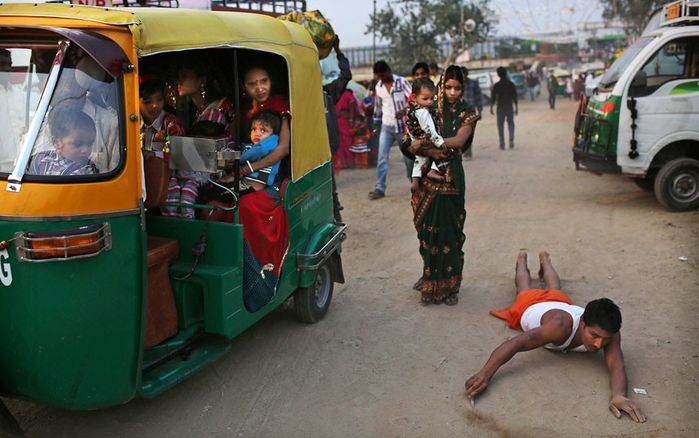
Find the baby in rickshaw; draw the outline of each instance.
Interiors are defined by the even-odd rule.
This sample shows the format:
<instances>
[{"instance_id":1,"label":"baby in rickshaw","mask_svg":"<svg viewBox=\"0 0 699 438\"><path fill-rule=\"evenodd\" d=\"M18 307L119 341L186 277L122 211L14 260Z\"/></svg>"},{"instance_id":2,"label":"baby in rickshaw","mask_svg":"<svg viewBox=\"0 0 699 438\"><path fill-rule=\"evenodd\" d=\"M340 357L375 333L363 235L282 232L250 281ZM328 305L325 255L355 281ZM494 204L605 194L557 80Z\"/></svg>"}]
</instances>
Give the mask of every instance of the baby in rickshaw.
<instances>
[{"instance_id":1,"label":"baby in rickshaw","mask_svg":"<svg viewBox=\"0 0 699 438\"><path fill-rule=\"evenodd\" d=\"M244 145L245 149L240 158L241 165L247 166L251 173L242 178L241 191L241 195L262 190L269 186L273 186L276 177L279 172L281 161L255 171L251 163L260 160L274 150L278 145L282 119L280 114L271 110L264 110L255 114L251 119L251 126L250 137L252 143Z\"/></svg>"}]
</instances>

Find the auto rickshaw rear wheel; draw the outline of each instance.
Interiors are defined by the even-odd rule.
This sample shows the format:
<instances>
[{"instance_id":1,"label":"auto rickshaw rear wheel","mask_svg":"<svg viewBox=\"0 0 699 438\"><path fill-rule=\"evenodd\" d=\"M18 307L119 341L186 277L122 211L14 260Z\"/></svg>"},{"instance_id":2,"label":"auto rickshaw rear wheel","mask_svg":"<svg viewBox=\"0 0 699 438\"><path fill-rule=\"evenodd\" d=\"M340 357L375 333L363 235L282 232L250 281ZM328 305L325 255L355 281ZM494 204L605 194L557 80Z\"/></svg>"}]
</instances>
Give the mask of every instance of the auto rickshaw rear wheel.
<instances>
[{"instance_id":1,"label":"auto rickshaw rear wheel","mask_svg":"<svg viewBox=\"0 0 699 438\"><path fill-rule=\"evenodd\" d=\"M323 319L328 310L333 295L334 283L332 276L332 272L328 264L324 263L318 268L315 281L308 287L298 289L294 294L294 306L297 317L302 321L308 323L315 323Z\"/></svg>"}]
</instances>

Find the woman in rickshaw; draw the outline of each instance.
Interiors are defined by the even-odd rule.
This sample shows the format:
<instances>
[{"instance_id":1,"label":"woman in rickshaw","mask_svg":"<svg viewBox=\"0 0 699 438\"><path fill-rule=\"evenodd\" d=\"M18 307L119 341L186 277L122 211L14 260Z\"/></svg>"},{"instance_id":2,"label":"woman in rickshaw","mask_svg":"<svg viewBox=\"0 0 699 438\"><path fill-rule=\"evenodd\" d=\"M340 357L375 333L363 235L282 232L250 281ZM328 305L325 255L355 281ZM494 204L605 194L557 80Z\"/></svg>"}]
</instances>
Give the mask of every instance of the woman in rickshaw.
<instances>
[{"instance_id":1,"label":"woman in rickshaw","mask_svg":"<svg viewBox=\"0 0 699 438\"><path fill-rule=\"evenodd\" d=\"M246 128L250 119L261 110L272 110L278 112L282 117L282 126L277 147L268 155L260 160L245 166L241 167L241 173L245 176L264 167L272 166L289 155L290 137L290 108L288 100L280 94L273 92L274 88L269 66L261 64L254 64L246 69L243 76L243 84L246 94L251 100L249 108L245 108L241 115L241 123L244 127L243 132L250 132ZM284 168L280 173L285 177L288 173Z\"/></svg>"},{"instance_id":2,"label":"woman in rickshaw","mask_svg":"<svg viewBox=\"0 0 699 438\"><path fill-rule=\"evenodd\" d=\"M187 57L178 71L177 88L180 97L188 97L194 105L196 110L196 118L193 124L202 121L209 121L222 124L227 137L232 137L232 123L234 116L233 104L220 89L220 85L206 67L207 60L196 57Z\"/></svg>"},{"instance_id":3,"label":"woman in rickshaw","mask_svg":"<svg viewBox=\"0 0 699 438\"><path fill-rule=\"evenodd\" d=\"M239 203L239 220L244 226L244 237L256 259L263 265L271 263L273 266L272 271L277 277L280 273L282 261L288 249L289 241L289 230L287 217L281 205L282 185L289 174L287 159L290 149L290 108L288 100L280 94L275 92L275 84L271 79L272 63L252 63L243 73L243 85L246 95L251 99L249 107L244 107L241 112L241 125L245 136L250 132L248 128L250 118L263 110L272 110L282 115L282 124L278 144L275 149L258 161L241 164L240 171L242 176L246 176L254 172L282 161L279 171L272 185L262 190L241 197Z\"/></svg>"}]
</instances>

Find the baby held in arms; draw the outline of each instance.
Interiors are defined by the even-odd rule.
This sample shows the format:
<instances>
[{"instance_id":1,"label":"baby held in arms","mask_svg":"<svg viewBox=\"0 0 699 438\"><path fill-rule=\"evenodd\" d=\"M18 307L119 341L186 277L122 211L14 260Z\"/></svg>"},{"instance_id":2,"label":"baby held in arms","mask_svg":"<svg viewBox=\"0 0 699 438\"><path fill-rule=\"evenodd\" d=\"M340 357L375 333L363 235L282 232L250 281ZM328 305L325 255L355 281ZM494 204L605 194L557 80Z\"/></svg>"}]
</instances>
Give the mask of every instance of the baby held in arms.
<instances>
[{"instance_id":1,"label":"baby held in arms","mask_svg":"<svg viewBox=\"0 0 699 438\"><path fill-rule=\"evenodd\" d=\"M244 194L262 190L268 186L272 186L279 171L280 163L279 161L268 167L253 171L251 163L258 161L266 156L276 148L278 144L282 120L281 115L277 112L269 110L263 110L254 115L251 120L251 127L250 136L252 144L244 145L244 150L240 159L241 165L250 167L251 173L242 178L241 191L241 195Z\"/></svg>"},{"instance_id":2,"label":"baby held in arms","mask_svg":"<svg viewBox=\"0 0 699 438\"><path fill-rule=\"evenodd\" d=\"M425 139L430 140L438 149L443 146L444 140L440 133L441 129L435 120L439 121L438 109L433 106L436 90L434 83L428 78L418 78L413 82L412 93L413 100L408 103L406 123L411 140ZM429 162L428 157L416 156L414 163L412 174L411 191L418 191L423 169ZM426 176L432 179L440 181L444 180L444 173L449 162L448 160L439 160L431 162L430 169Z\"/></svg>"}]
</instances>

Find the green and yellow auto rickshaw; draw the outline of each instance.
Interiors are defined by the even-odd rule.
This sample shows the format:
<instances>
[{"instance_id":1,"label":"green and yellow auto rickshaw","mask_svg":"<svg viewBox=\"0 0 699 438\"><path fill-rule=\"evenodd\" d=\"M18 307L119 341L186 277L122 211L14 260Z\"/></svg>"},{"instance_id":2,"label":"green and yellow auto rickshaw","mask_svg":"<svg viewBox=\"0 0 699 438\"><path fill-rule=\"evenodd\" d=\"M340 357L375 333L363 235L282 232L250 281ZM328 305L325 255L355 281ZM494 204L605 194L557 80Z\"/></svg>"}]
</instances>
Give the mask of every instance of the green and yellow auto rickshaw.
<instances>
[{"instance_id":1,"label":"green and yellow auto rickshaw","mask_svg":"<svg viewBox=\"0 0 699 438\"><path fill-rule=\"evenodd\" d=\"M0 388L2 395L64 408L89 409L121 404L137 396L155 397L223 355L230 347L230 340L292 297L299 318L313 323L324 317L332 297L334 282L344 283L340 253L346 226L333 218L330 150L328 144L318 54L309 34L299 25L258 14L138 8L107 9L57 4L0 5L0 58L12 58L12 70L0 72ZM142 153L139 110L139 75L146 67L163 72L191 54L211 60L225 73L216 80L227 83L233 112L241 113L240 65L262 57L275 63L278 92L288 97L292 115L287 177L278 188L279 215L286 216L288 242L284 242L282 264L271 267L249 255L236 184L228 190L233 201L222 206L195 204L197 219L159 215L172 169ZM91 153L97 172L36 172L39 155L56 160L47 164L52 170L66 155L52 153L56 134L50 120L62 100L75 99L96 124ZM208 165L226 163L237 176L242 129L236 121L234 144L196 152ZM213 213L231 217L229 222L208 220ZM247 301L251 291L257 293L254 307ZM271 276L276 281L260 288Z\"/></svg>"}]
</instances>

